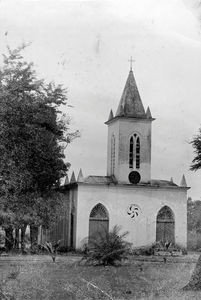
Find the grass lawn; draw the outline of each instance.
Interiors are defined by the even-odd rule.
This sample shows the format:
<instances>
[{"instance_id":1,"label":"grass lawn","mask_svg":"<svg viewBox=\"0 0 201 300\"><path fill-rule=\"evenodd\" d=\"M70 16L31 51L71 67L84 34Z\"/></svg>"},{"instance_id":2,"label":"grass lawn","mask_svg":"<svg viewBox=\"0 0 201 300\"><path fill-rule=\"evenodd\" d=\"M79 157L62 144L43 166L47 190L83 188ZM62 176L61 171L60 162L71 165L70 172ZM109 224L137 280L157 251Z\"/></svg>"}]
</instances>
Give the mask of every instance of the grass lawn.
<instances>
[{"instance_id":1,"label":"grass lawn","mask_svg":"<svg viewBox=\"0 0 201 300\"><path fill-rule=\"evenodd\" d=\"M83 264L79 264L80 257L68 256L58 256L55 264L49 256L16 256L0 257L0 281L1 292L0 299L34 299L38 300L42 299L63 300L78 299L82 300L87 299L180 299L201 299L201 292L183 292L180 290L188 281L195 266L198 255L190 255L180 258L168 258L167 263L163 263L162 258L158 257L144 258L138 256L137 260L134 256L121 266L115 267L87 266Z\"/></svg>"}]
</instances>

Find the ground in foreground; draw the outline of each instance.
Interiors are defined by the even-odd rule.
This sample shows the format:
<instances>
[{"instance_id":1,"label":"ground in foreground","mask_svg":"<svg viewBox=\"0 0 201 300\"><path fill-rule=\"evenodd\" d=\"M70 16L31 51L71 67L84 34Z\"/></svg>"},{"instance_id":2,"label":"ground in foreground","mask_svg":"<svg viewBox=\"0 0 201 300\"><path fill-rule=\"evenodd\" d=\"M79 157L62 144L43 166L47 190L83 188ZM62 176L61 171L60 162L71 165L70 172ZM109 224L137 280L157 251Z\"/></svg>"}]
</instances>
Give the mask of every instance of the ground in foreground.
<instances>
[{"instance_id":1,"label":"ground in foreground","mask_svg":"<svg viewBox=\"0 0 201 300\"><path fill-rule=\"evenodd\" d=\"M78 300L91 299L183 299L201 299L201 292L181 291L181 289L188 281L195 266L198 255L177 259L169 257L164 264L162 257L145 259L141 257L135 258L131 258L121 266L117 267L113 267L87 266L79 263L81 257L67 256L61 256L57 258L57 262L53 263L50 257L46 256L24 256L0 257L0 299L11 299L15 300L28 299L48 299L61 300L65 299L69 300L74 299Z\"/></svg>"}]
</instances>

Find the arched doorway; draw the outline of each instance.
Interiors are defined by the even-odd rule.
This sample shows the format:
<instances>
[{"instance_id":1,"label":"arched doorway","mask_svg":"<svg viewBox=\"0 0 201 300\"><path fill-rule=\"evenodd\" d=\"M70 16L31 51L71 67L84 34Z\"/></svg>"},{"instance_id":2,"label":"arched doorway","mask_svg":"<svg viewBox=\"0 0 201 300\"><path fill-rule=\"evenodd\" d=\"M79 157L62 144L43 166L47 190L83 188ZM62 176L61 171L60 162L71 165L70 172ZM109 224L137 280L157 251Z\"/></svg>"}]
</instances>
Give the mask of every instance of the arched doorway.
<instances>
[{"instance_id":1,"label":"arched doorway","mask_svg":"<svg viewBox=\"0 0 201 300\"><path fill-rule=\"evenodd\" d=\"M167 206L165 206L161 208L157 215L156 226L156 241L159 242L159 241L164 243L169 242L174 243L175 241L175 223L173 211Z\"/></svg>"},{"instance_id":2,"label":"arched doorway","mask_svg":"<svg viewBox=\"0 0 201 300\"><path fill-rule=\"evenodd\" d=\"M99 203L91 210L89 221L89 239L96 236L97 232L99 232L103 233L108 232L109 228L109 216L107 210L104 205L103 205Z\"/></svg>"}]
</instances>

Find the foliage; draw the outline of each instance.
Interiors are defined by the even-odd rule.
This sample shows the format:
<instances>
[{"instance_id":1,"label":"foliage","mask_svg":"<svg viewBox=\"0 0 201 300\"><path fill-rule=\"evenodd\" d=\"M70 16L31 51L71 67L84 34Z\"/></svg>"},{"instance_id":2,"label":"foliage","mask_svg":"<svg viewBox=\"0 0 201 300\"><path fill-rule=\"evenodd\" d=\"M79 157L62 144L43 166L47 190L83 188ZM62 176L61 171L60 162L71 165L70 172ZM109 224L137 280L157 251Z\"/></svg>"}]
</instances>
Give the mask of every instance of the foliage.
<instances>
[{"instance_id":1,"label":"foliage","mask_svg":"<svg viewBox=\"0 0 201 300\"><path fill-rule=\"evenodd\" d=\"M59 241L55 243L47 242L43 245L43 247L49 254L52 258L53 262L55 262L56 257L58 248L59 248L61 241L60 239Z\"/></svg>"},{"instance_id":2,"label":"foliage","mask_svg":"<svg viewBox=\"0 0 201 300\"><path fill-rule=\"evenodd\" d=\"M187 217L188 231L196 231L197 233L201 233L201 201L197 200L198 201L192 201L190 197L187 202Z\"/></svg>"},{"instance_id":3,"label":"foliage","mask_svg":"<svg viewBox=\"0 0 201 300\"><path fill-rule=\"evenodd\" d=\"M66 246L62 245L58 247L57 252L62 254L65 253L72 251L74 251L75 252L73 248L68 246Z\"/></svg>"},{"instance_id":4,"label":"foliage","mask_svg":"<svg viewBox=\"0 0 201 300\"><path fill-rule=\"evenodd\" d=\"M187 249L179 245L171 243L169 244L168 242L168 244L161 242L156 242L150 245L132 249L131 253L134 255L150 256L153 255L163 255L164 253L168 253L173 256L177 255L180 253L182 253L182 255L186 255L187 253Z\"/></svg>"},{"instance_id":5,"label":"foliage","mask_svg":"<svg viewBox=\"0 0 201 300\"><path fill-rule=\"evenodd\" d=\"M26 62L21 54L26 46L23 45L14 50L8 49L8 54L3 56L3 65L0 71L0 181L1 185L0 196L0 223L6 228L14 227L17 228L33 224L37 226L42 225L48 226L56 214L62 203L60 195L56 190L60 183L61 178L64 177L69 167L69 163L64 163L64 149L78 134L78 132L70 132L69 127L69 119L63 115L60 110L61 105L65 105L67 100L66 91L61 85L56 85L53 83L45 83L43 79L39 81L33 68L33 63Z\"/></svg>"},{"instance_id":6,"label":"foliage","mask_svg":"<svg viewBox=\"0 0 201 300\"><path fill-rule=\"evenodd\" d=\"M156 244L152 244L154 245L147 246L136 248L133 249L132 252L133 255L138 255L149 256L154 255L156 247Z\"/></svg>"},{"instance_id":7,"label":"foliage","mask_svg":"<svg viewBox=\"0 0 201 300\"><path fill-rule=\"evenodd\" d=\"M196 171L201 168L201 127L199 130L199 133L195 136L194 137L190 143L191 143L194 149L195 156L193 160L191 165L190 170Z\"/></svg>"},{"instance_id":8,"label":"foliage","mask_svg":"<svg viewBox=\"0 0 201 300\"><path fill-rule=\"evenodd\" d=\"M87 262L93 262L97 263L101 265L113 265L118 261L122 261L122 260L127 258L127 254L128 255L130 250L131 244L124 240L125 238L128 234L128 232L125 232L121 234L119 233L121 228L117 225L109 232L106 230L101 231L96 233L95 237L90 237L89 244L88 248L83 257L85 258Z\"/></svg>"}]
</instances>

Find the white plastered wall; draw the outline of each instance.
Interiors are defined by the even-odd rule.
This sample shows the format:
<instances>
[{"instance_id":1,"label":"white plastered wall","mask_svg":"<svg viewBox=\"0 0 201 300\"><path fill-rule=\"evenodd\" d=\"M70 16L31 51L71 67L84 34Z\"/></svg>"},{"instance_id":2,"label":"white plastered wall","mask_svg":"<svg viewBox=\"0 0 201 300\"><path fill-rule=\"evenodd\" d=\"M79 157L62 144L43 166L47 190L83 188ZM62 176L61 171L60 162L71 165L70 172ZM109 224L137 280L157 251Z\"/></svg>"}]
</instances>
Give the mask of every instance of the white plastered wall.
<instances>
[{"instance_id":1,"label":"white plastered wall","mask_svg":"<svg viewBox=\"0 0 201 300\"><path fill-rule=\"evenodd\" d=\"M185 188L154 188L138 186L122 185L113 186L101 185L79 185L78 189L77 206L76 242L76 248L80 248L82 246L83 240L87 238L89 231L89 217L91 210L96 204L101 203L105 206L109 213L109 224L110 230L114 225L118 225L122 226L122 231L130 231L127 240L133 244L133 247L137 247L151 244L155 242L156 238L156 217L159 210L166 205L172 209L175 217L175 242L181 246L186 247L187 239L187 197ZM130 204L135 204L139 206L141 210L140 215L136 218L131 219L127 212L127 210Z\"/></svg>"}]
</instances>

